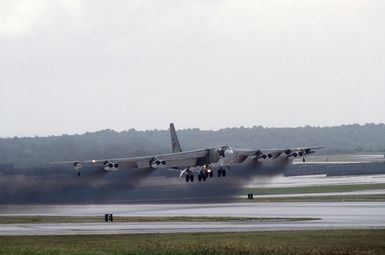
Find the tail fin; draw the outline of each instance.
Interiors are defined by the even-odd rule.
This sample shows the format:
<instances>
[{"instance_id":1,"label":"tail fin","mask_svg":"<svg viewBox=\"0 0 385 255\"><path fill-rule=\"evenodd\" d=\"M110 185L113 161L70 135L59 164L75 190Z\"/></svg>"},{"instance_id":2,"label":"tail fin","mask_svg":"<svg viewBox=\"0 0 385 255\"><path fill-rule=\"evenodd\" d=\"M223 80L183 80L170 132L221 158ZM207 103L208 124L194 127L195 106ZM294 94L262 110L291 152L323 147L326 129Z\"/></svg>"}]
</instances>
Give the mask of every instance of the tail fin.
<instances>
[{"instance_id":1,"label":"tail fin","mask_svg":"<svg viewBox=\"0 0 385 255\"><path fill-rule=\"evenodd\" d=\"M171 139L172 149L173 153L178 152L182 152L182 151L177 134L176 133L175 128L173 123L170 123L170 127Z\"/></svg>"}]
</instances>

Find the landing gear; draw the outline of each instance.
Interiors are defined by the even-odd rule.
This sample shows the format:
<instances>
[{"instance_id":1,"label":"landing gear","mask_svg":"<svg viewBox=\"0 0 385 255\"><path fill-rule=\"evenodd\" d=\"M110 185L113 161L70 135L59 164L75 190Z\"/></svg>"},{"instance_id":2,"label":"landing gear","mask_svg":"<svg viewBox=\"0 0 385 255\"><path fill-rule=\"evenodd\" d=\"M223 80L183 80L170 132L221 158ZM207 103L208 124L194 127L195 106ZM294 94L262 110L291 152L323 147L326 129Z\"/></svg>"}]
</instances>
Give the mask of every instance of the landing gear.
<instances>
[{"instance_id":1,"label":"landing gear","mask_svg":"<svg viewBox=\"0 0 385 255\"><path fill-rule=\"evenodd\" d=\"M306 160L305 159L304 157L302 160L304 164Z\"/></svg>"},{"instance_id":2,"label":"landing gear","mask_svg":"<svg viewBox=\"0 0 385 255\"><path fill-rule=\"evenodd\" d=\"M211 179L213 176L213 171L211 170L208 175Z\"/></svg>"},{"instance_id":3,"label":"landing gear","mask_svg":"<svg viewBox=\"0 0 385 255\"><path fill-rule=\"evenodd\" d=\"M188 181L193 182L194 180L194 175L192 174L187 174L185 177L186 182L190 182Z\"/></svg>"},{"instance_id":4,"label":"landing gear","mask_svg":"<svg viewBox=\"0 0 385 255\"><path fill-rule=\"evenodd\" d=\"M198 180L199 182L203 180L204 181L206 181L207 177L207 175L202 173L199 173L198 176Z\"/></svg>"},{"instance_id":5,"label":"landing gear","mask_svg":"<svg viewBox=\"0 0 385 255\"><path fill-rule=\"evenodd\" d=\"M217 171L217 176L219 177L223 176L224 178L226 175L226 170L221 168L220 167Z\"/></svg>"}]
</instances>

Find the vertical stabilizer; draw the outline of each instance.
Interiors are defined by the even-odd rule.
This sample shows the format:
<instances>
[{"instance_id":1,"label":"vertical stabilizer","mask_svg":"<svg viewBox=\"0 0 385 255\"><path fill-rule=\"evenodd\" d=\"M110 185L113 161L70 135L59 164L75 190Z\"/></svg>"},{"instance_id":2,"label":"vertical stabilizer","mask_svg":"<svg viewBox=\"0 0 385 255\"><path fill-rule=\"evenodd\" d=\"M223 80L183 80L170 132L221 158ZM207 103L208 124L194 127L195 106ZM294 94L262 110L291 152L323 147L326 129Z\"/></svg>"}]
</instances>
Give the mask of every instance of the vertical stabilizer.
<instances>
[{"instance_id":1,"label":"vertical stabilizer","mask_svg":"<svg viewBox=\"0 0 385 255\"><path fill-rule=\"evenodd\" d=\"M170 131L171 137L172 151L173 153L178 152L182 152L182 151L176 131L173 123L170 123Z\"/></svg>"}]
</instances>

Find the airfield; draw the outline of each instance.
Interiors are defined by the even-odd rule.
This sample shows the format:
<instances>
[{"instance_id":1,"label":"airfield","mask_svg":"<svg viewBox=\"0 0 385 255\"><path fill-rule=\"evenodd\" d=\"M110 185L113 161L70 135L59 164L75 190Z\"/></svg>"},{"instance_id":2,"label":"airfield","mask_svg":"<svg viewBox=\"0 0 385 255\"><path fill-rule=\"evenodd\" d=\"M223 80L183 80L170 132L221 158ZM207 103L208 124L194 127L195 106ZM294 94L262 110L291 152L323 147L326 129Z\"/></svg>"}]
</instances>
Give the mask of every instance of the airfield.
<instances>
[{"instance_id":1,"label":"airfield","mask_svg":"<svg viewBox=\"0 0 385 255\"><path fill-rule=\"evenodd\" d=\"M0 219L4 219L0 225L0 235L6 236L19 235L62 235L119 234L173 233L220 232L288 231L295 230L354 229L385 229L385 174L368 175L334 176L329 172L328 174L288 176L279 173L273 176L259 176L241 187L239 181L233 182L234 177L225 178L213 178L204 183L184 183L182 179L166 177L162 179L157 175L148 177L149 186L144 182L133 189L123 190L119 193L130 192L134 194L147 191L145 200L135 195L137 199L104 201L99 203L30 203L0 204ZM93 219L82 222L42 222L7 222L7 218L12 217L69 217L89 217ZM115 217L145 217L139 221L134 220L104 223L104 214L111 214ZM336 161L323 164L324 168L330 170L330 163L337 167L341 164L364 164L365 162L350 161ZM322 162L313 161L306 164L296 162L291 166L297 174L297 168L308 167L314 164L326 163L325 158ZM223 188L238 187L219 194L223 196L218 200L214 193L223 183ZM369 163L383 164L383 158L377 157ZM114 194L115 190L106 189L107 185L101 187L103 192ZM163 220L171 217L184 217L183 220ZM76 192L67 188L62 190L76 196ZM243 174L246 179L252 174L246 170ZM146 217L150 218L159 217L156 221L146 221ZM247 192L254 195L253 199L247 199ZM155 199L151 199L149 190L153 191ZM76 177L68 176L72 184ZM204 221L195 220L204 217ZM113 184L115 176L109 184ZM204 196L205 192L212 196ZM69 170L66 175L72 174Z\"/></svg>"},{"instance_id":2,"label":"airfield","mask_svg":"<svg viewBox=\"0 0 385 255\"><path fill-rule=\"evenodd\" d=\"M79 217L99 217L95 222L77 223L46 223L40 224L30 223L0 224L0 235L76 235L99 234L182 233L211 232L241 232L297 230L354 229L372 229L385 228L385 175L330 177L323 175L313 176L292 176L288 177L280 176L271 179L262 186L267 189L306 189L300 193L259 195L255 193L253 201L241 196L239 196L237 202L217 203L167 203L155 204L146 203L108 204L94 204L0 205L0 217L24 216L58 217L56 216ZM144 221L136 222L103 222L106 213L112 214L116 217L179 217L209 217L255 218L255 220L225 220L186 221L148 222ZM363 187L366 189L337 192L331 192L331 187ZM261 185L256 182L246 188L251 190ZM321 188L324 192L309 192L305 190ZM338 197L338 200L328 200L328 197ZM275 198L283 199L283 202L274 202ZM348 200L353 197L358 197L358 199ZM294 198L300 201L290 201ZM372 195L376 199L370 199Z\"/></svg>"},{"instance_id":3,"label":"airfield","mask_svg":"<svg viewBox=\"0 0 385 255\"><path fill-rule=\"evenodd\" d=\"M94 176L91 171L77 178L67 168L54 173L61 176L60 182L52 182L54 175L46 175L48 169L35 175L22 172L17 176L4 174L3 198L10 199L7 195L12 195L18 203L0 203L0 254L122 254L338 254L382 254L385 247L385 174L353 175L344 176L334 170L345 172L353 163L357 172L361 163L346 162L333 164L329 162L323 167L315 163L292 165L283 173L275 172L273 176L256 176L251 182L248 178L255 172L239 172L243 178L213 178L204 183L186 183L169 172L157 172L143 180L138 177L138 185L127 185L127 177L137 177L125 172L114 175ZM294 176L289 173L300 173L304 167L319 174ZM376 161L370 171L378 172L382 163ZM113 214L113 222L104 222L104 214ZM41 199L31 203L24 203L24 199ZM253 199L247 199L247 193L253 193ZM31 186L22 184L30 180ZM40 192L34 192L39 184Z\"/></svg>"}]
</instances>

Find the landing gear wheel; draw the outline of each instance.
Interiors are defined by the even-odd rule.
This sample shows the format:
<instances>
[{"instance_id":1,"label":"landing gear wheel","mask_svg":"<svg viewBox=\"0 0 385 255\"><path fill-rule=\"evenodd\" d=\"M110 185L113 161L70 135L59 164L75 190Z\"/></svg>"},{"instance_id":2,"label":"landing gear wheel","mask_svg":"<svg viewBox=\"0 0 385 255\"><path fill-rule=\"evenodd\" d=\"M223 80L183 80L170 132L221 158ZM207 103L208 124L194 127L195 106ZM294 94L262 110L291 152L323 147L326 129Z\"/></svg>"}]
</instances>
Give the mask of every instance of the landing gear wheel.
<instances>
[{"instance_id":1,"label":"landing gear wheel","mask_svg":"<svg viewBox=\"0 0 385 255\"><path fill-rule=\"evenodd\" d=\"M217 176L220 177L221 177L222 173L222 169L218 169L217 172Z\"/></svg>"},{"instance_id":2,"label":"landing gear wheel","mask_svg":"<svg viewBox=\"0 0 385 255\"><path fill-rule=\"evenodd\" d=\"M206 175L204 175L202 177L204 182L205 180L206 182Z\"/></svg>"},{"instance_id":3,"label":"landing gear wheel","mask_svg":"<svg viewBox=\"0 0 385 255\"><path fill-rule=\"evenodd\" d=\"M209 173L209 177L212 178L213 176L213 172L212 171Z\"/></svg>"},{"instance_id":4,"label":"landing gear wheel","mask_svg":"<svg viewBox=\"0 0 385 255\"><path fill-rule=\"evenodd\" d=\"M186 182L189 182L190 178L189 175L186 175L185 178Z\"/></svg>"},{"instance_id":5,"label":"landing gear wheel","mask_svg":"<svg viewBox=\"0 0 385 255\"><path fill-rule=\"evenodd\" d=\"M191 173L190 177L189 177L191 182L195 181L194 180L194 175L192 174Z\"/></svg>"},{"instance_id":6,"label":"landing gear wheel","mask_svg":"<svg viewBox=\"0 0 385 255\"><path fill-rule=\"evenodd\" d=\"M226 170L224 169L222 169L222 176L225 177L226 177Z\"/></svg>"},{"instance_id":7,"label":"landing gear wheel","mask_svg":"<svg viewBox=\"0 0 385 255\"><path fill-rule=\"evenodd\" d=\"M198 181L200 182L202 179L202 175L200 174L198 174Z\"/></svg>"},{"instance_id":8,"label":"landing gear wheel","mask_svg":"<svg viewBox=\"0 0 385 255\"><path fill-rule=\"evenodd\" d=\"M306 160L305 159L304 157L302 160L304 164Z\"/></svg>"}]
</instances>

